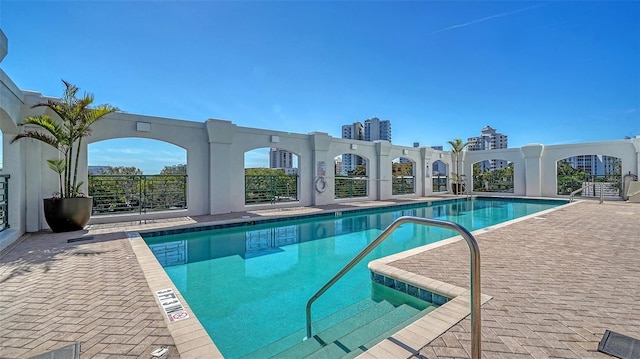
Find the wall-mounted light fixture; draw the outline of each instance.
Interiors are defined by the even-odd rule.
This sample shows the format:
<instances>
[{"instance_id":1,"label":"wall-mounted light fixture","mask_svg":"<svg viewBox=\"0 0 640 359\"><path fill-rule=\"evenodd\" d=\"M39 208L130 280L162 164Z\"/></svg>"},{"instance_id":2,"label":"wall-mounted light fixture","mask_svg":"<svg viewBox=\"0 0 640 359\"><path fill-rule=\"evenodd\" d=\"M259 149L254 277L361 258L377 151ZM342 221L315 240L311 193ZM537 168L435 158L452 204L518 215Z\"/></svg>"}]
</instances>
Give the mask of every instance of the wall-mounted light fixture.
<instances>
[{"instance_id":1,"label":"wall-mounted light fixture","mask_svg":"<svg viewBox=\"0 0 640 359\"><path fill-rule=\"evenodd\" d=\"M139 132L150 132L151 130L151 124L147 122L137 122L136 125L136 130Z\"/></svg>"}]
</instances>

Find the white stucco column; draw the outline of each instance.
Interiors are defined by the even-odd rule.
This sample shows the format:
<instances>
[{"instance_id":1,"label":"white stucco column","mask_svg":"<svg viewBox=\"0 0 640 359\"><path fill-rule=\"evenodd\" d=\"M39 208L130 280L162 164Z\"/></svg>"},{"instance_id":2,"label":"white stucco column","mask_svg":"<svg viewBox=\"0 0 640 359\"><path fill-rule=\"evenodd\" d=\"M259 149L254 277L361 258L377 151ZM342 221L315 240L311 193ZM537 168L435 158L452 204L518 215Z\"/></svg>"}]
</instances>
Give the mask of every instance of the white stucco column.
<instances>
[{"instance_id":1,"label":"white stucco column","mask_svg":"<svg viewBox=\"0 0 640 359\"><path fill-rule=\"evenodd\" d=\"M229 121L215 120L209 119L206 123L209 139L209 183L210 193L209 204L210 214L215 214L230 213L234 207L239 208L236 202L240 203L244 206L244 194L233 193L232 188L233 174L243 176L234 180L239 181L244 177L242 172L238 171L237 166L244 167L243 161L232 161L231 145L238 127Z\"/></svg>"},{"instance_id":2,"label":"white stucco column","mask_svg":"<svg viewBox=\"0 0 640 359\"><path fill-rule=\"evenodd\" d=\"M331 138L327 133L319 132L310 133L310 140L312 151L313 165L313 179L308 187L306 183L301 183L301 191L310 191L312 194L311 199L312 205L326 205L334 202L335 178L335 168L333 158L329 158L328 151L332 142Z\"/></svg>"},{"instance_id":3,"label":"white stucco column","mask_svg":"<svg viewBox=\"0 0 640 359\"><path fill-rule=\"evenodd\" d=\"M40 223L45 223L42 211L42 198L51 196L51 194L43 195L42 189L43 183L43 171L47 169L44 165L42 148L43 144L38 141L20 140L21 151L24 151L25 171L25 203L25 230L28 232L35 232L47 227L42 227Z\"/></svg>"},{"instance_id":4,"label":"white stucco column","mask_svg":"<svg viewBox=\"0 0 640 359\"><path fill-rule=\"evenodd\" d=\"M375 142L377 159L378 162L376 168L372 171L375 176L370 176L370 182L371 186L369 196L373 200L386 200L392 198L392 159L390 158L390 154L392 147L391 143L387 141L376 140Z\"/></svg>"},{"instance_id":5,"label":"white stucco column","mask_svg":"<svg viewBox=\"0 0 640 359\"><path fill-rule=\"evenodd\" d=\"M88 143L84 142L78 158L78 182L83 182L80 190L82 194L88 195ZM73 175L73 168L72 170L72 177Z\"/></svg>"},{"instance_id":6,"label":"white stucco column","mask_svg":"<svg viewBox=\"0 0 640 359\"><path fill-rule=\"evenodd\" d=\"M416 171L416 177L421 173L421 177L422 189L421 193L415 193L418 195L427 196L431 196L433 193L433 181L432 177L433 169L432 167L434 162L440 158L434 158L437 156L434 149L430 147L423 147L420 149L421 157L421 162L417 165L421 166L422 171Z\"/></svg>"},{"instance_id":7,"label":"white stucco column","mask_svg":"<svg viewBox=\"0 0 640 359\"><path fill-rule=\"evenodd\" d=\"M542 196L542 171L541 160L544 147L542 144L528 144L521 148L523 154L525 159L525 169L524 173L525 177L525 196ZM546 175L550 176L553 174L548 174Z\"/></svg>"},{"instance_id":8,"label":"white stucco column","mask_svg":"<svg viewBox=\"0 0 640 359\"><path fill-rule=\"evenodd\" d=\"M25 162L23 148L26 144L20 143L9 144L15 135L3 133L2 137L3 155L3 165L0 174L6 174L10 175L8 182L8 192L9 196L8 201L8 218L9 230L4 232L15 232L16 238L12 238L6 243L10 243L25 231L25 196L26 192L25 187Z\"/></svg>"}]
</instances>

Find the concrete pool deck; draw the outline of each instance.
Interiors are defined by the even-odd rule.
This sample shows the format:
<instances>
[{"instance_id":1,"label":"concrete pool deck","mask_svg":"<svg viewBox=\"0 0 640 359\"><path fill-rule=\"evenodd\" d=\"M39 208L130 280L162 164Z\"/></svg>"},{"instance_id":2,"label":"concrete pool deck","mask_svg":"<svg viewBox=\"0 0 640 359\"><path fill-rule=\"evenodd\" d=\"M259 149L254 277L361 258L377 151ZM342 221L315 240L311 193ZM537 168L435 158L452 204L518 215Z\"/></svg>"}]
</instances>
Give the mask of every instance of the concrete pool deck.
<instances>
[{"instance_id":1,"label":"concrete pool deck","mask_svg":"<svg viewBox=\"0 0 640 359\"><path fill-rule=\"evenodd\" d=\"M487 358L609 358L595 350L606 328L640 339L640 275L640 204L613 201L602 204L587 200L505 226L494 226L476 235L481 251L482 273L482 293L493 297L482 306L483 356ZM167 321L151 289L163 284L164 279L142 258L137 245L125 233L222 221L247 220L243 217L292 216L296 214L393 204L401 201L364 202L328 206L256 211L224 215L88 226L87 230L58 234L39 232L26 235L0 255L0 358L25 358L81 341L82 358L149 358L152 351L163 346L169 350L162 358L211 357L210 342L199 336L195 318L173 323ZM468 289L469 257L465 242L457 242L391 262L392 266ZM396 352L398 357L408 357L418 352L426 358L470 357L470 321L467 317L426 346ZM373 352L363 355L369 357L389 357ZM69 243L68 239L84 239Z\"/></svg>"}]
</instances>

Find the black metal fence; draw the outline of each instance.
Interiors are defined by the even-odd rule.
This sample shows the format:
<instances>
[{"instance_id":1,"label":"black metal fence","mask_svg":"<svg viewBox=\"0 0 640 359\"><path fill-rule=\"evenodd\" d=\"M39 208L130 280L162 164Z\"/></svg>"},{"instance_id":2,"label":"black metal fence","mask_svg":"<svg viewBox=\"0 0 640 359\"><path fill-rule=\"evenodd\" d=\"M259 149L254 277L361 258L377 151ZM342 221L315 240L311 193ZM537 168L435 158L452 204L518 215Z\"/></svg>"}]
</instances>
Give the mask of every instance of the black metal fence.
<instances>
[{"instance_id":1,"label":"black metal fence","mask_svg":"<svg viewBox=\"0 0 640 359\"><path fill-rule=\"evenodd\" d=\"M415 193L414 180L413 176L394 176L392 180L392 194L394 195L411 194Z\"/></svg>"},{"instance_id":2,"label":"black metal fence","mask_svg":"<svg viewBox=\"0 0 640 359\"><path fill-rule=\"evenodd\" d=\"M435 176L433 177L432 178L432 191L435 192L445 192L447 191L447 187L448 177L446 176Z\"/></svg>"},{"instance_id":3,"label":"black metal fence","mask_svg":"<svg viewBox=\"0 0 640 359\"><path fill-rule=\"evenodd\" d=\"M298 175L284 175L245 175L245 204L257 204L287 202L298 200Z\"/></svg>"},{"instance_id":4,"label":"black metal fence","mask_svg":"<svg viewBox=\"0 0 640 359\"><path fill-rule=\"evenodd\" d=\"M367 197L368 177L335 177L335 198L344 198L363 197Z\"/></svg>"},{"instance_id":5,"label":"black metal fence","mask_svg":"<svg viewBox=\"0 0 640 359\"><path fill-rule=\"evenodd\" d=\"M89 194L93 199L93 215L99 215L137 212L141 214L148 212L183 209L187 208L187 175L89 175L88 180Z\"/></svg>"},{"instance_id":6,"label":"black metal fence","mask_svg":"<svg viewBox=\"0 0 640 359\"><path fill-rule=\"evenodd\" d=\"M9 228L8 218L8 214L9 188L9 181L10 175L6 174L0 174L0 232L5 230L5 229Z\"/></svg>"}]
</instances>

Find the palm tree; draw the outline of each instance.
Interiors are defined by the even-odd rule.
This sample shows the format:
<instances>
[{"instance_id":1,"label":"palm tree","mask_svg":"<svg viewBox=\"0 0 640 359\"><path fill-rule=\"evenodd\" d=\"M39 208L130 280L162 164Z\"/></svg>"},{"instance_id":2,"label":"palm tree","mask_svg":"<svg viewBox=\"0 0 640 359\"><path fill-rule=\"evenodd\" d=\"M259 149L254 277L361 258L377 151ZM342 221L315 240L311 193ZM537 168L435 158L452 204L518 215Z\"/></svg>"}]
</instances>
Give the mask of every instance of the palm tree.
<instances>
[{"instance_id":1,"label":"palm tree","mask_svg":"<svg viewBox=\"0 0 640 359\"><path fill-rule=\"evenodd\" d=\"M60 198L71 198L81 196L80 189L82 182L78 182L78 159L82 146L82 139L91 134L91 126L104 116L118 109L109 105L100 105L96 107L90 107L94 100L94 95L85 93L80 99L76 97L79 88L66 81L62 80L66 88L62 99L50 99L46 102L33 105L32 108L39 107L46 107L52 110L60 119L55 119L47 115L29 116L24 119L20 126L30 125L23 132L15 137L11 142L12 143L22 138L29 138L41 141L50 145L60 151L64 158L63 160L49 160L49 167L60 176Z\"/></svg>"},{"instance_id":2,"label":"palm tree","mask_svg":"<svg viewBox=\"0 0 640 359\"><path fill-rule=\"evenodd\" d=\"M456 185L454 191L456 194L461 192L464 181L463 175L461 173L461 167L460 169L461 163L460 158L464 149L469 143L464 143L459 137L453 140L448 142L455 157L455 165L456 171L452 173L452 179Z\"/></svg>"}]
</instances>

